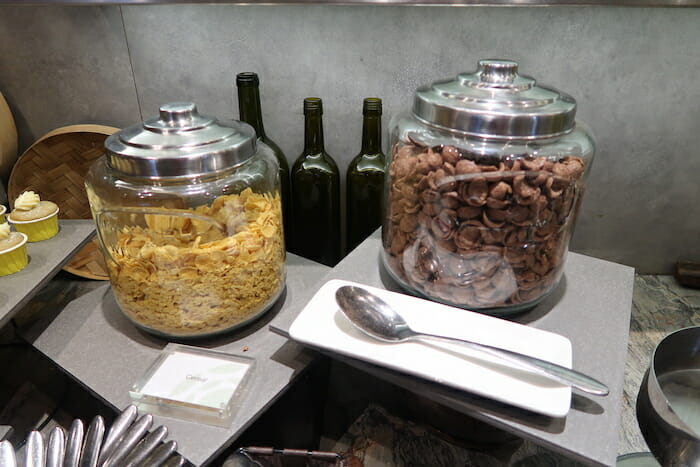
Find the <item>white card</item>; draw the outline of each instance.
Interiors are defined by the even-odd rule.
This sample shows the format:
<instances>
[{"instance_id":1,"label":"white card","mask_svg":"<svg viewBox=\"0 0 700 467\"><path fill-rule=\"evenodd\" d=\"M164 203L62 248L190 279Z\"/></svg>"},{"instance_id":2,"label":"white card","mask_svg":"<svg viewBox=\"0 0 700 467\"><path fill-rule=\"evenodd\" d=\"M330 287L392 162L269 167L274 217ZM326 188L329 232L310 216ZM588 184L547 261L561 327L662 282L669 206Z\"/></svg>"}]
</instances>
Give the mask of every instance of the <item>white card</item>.
<instances>
[{"instance_id":1,"label":"white card","mask_svg":"<svg viewBox=\"0 0 700 467\"><path fill-rule=\"evenodd\" d=\"M166 358L141 390L144 395L186 403L220 409L225 408L238 387L249 368L248 364L185 353L173 353Z\"/></svg>"},{"instance_id":2,"label":"white card","mask_svg":"<svg viewBox=\"0 0 700 467\"><path fill-rule=\"evenodd\" d=\"M254 362L251 358L226 354L178 344L169 344L141 379L132 387L130 394L133 401L141 408L153 413L221 426L227 426L233 416Z\"/></svg>"}]
</instances>

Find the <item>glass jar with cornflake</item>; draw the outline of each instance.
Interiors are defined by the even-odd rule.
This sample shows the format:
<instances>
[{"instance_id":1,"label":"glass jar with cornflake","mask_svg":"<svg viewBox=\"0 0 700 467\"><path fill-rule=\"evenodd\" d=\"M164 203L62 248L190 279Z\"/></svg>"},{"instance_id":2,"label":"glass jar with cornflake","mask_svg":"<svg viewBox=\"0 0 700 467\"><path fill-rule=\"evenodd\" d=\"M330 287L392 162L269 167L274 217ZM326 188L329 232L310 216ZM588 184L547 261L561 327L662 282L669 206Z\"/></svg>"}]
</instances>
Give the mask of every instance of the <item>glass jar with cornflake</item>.
<instances>
[{"instance_id":1,"label":"glass jar with cornflake","mask_svg":"<svg viewBox=\"0 0 700 467\"><path fill-rule=\"evenodd\" d=\"M174 103L161 106L159 116L117 132L105 141L105 154L91 168L86 178L86 189L116 301L125 315L139 328L162 336L184 338L215 334L239 327L262 315L280 296L285 284L285 256L278 168L273 151L258 140L251 126L238 122L224 122L199 114L193 103Z\"/></svg>"},{"instance_id":2,"label":"glass jar with cornflake","mask_svg":"<svg viewBox=\"0 0 700 467\"><path fill-rule=\"evenodd\" d=\"M397 115L391 123L390 138L391 151L386 180L386 214L383 225L383 263L390 274L408 290L440 302L499 315L509 314L533 307L553 290L561 278L568 246L584 187L584 182L594 157L594 140L584 125L575 121L576 103L572 96L537 85L533 79L518 74L518 63L506 60L481 60L477 72L460 74L456 79L436 82L416 90L412 111Z\"/></svg>"}]
</instances>

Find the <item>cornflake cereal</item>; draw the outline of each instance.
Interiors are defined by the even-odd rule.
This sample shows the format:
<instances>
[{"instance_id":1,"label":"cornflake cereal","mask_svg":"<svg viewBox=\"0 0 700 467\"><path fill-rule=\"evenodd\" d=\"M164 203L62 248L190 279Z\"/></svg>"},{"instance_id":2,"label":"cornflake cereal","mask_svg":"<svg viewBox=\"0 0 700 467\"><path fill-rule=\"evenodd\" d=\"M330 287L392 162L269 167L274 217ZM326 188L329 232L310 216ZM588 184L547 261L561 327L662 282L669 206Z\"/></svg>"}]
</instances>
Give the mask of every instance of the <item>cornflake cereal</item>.
<instances>
[{"instance_id":1,"label":"cornflake cereal","mask_svg":"<svg viewBox=\"0 0 700 467\"><path fill-rule=\"evenodd\" d=\"M115 246L109 248L112 261L107 261L114 292L121 309L137 323L149 329L175 336L192 336L227 329L259 312L275 300L283 287L285 254L281 224L281 204L279 195L256 194L249 187L239 195L220 196L209 206L201 206L191 210L166 210L163 215L146 214L146 227L132 226L122 228ZM209 218L218 223L220 227L201 218Z\"/></svg>"}]
</instances>

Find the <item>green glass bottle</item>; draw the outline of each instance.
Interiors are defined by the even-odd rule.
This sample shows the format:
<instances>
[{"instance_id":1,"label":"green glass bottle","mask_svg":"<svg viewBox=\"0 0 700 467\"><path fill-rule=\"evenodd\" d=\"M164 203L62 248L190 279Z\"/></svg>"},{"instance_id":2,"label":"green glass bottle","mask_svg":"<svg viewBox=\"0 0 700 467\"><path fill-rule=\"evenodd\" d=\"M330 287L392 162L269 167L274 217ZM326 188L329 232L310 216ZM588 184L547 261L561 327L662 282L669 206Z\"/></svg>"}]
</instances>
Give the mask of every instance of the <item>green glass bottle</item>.
<instances>
[{"instance_id":1,"label":"green glass bottle","mask_svg":"<svg viewBox=\"0 0 700 467\"><path fill-rule=\"evenodd\" d=\"M325 152L324 145L322 117L322 102L320 98L311 97L304 100L305 129L304 150L292 166L291 175L291 207L294 214L292 229L293 233L292 252L329 266L335 265L341 259L340 196L340 174L336 164L329 154Z\"/></svg>"},{"instance_id":2,"label":"green glass bottle","mask_svg":"<svg viewBox=\"0 0 700 467\"><path fill-rule=\"evenodd\" d=\"M347 251L351 251L373 232L382 224L382 208L386 158L381 148L381 127L382 101L378 98L365 98L363 104L363 123L361 152L351 161L347 171L346 184L347 196L346 200L347 222Z\"/></svg>"},{"instance_id":3,"label":"green glass bottle","mask_svg":"<svg viewBox=\"0 0 700 467\"><path fill-rule=\"evenodd\" d=\"M285 233L285 243L289 245L291 238L291 227L290 222L291 214L289 205L290 191L290 178L288 162L285 155L276 143L269 139L265 132L263 122L260 102L259 83L259 78L257 74L252 72L243 72L236 75L236 82L238 93L239 120L249 124L255 129L258 138L272 149L279 164L279 170L283 215L283 221Z\"/></svg>"}]
</instances>

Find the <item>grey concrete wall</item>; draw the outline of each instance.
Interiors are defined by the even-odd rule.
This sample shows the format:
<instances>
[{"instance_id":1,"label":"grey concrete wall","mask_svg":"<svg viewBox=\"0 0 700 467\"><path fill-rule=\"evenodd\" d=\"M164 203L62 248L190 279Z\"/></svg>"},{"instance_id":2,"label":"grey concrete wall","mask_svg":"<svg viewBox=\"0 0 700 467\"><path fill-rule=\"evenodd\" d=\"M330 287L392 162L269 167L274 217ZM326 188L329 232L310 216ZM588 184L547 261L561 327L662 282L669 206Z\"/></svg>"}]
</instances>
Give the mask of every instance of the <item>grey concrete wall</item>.
<instances>
[{"instance_id":1,"label":"grey concrete wall","mask_svg":"<svg viewBox=\"0 0 700 467\"><path fill-rule=\"evenodd\" d=\"M291 163L301 150L303 133L302 99L313 94L324 99L327 148L343 170L359 149L362 99L370 95L385 99L385 127L393 115L409 106L416 86L474 69L479 58L494 57L519 60L522 72L574 96L579 101L579 117L591 127L599 146L572 246L572 250L633 266L644 272L669 272L677 259L700 259L700 151L696 144L700 118L700 9L660 9L599 7L463 7L170 5L166 6L34 7L0 7L0 87L17 119L22 149L52 128L75 123L100 123L122 127L156 114L159 104L175 100L194 100L202 112L225 118L237 117L234 76L239 71L256 71L261 75L263 106L268 134L281 145Z\"/></svg>"}]
</instances>

